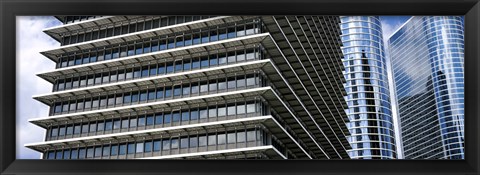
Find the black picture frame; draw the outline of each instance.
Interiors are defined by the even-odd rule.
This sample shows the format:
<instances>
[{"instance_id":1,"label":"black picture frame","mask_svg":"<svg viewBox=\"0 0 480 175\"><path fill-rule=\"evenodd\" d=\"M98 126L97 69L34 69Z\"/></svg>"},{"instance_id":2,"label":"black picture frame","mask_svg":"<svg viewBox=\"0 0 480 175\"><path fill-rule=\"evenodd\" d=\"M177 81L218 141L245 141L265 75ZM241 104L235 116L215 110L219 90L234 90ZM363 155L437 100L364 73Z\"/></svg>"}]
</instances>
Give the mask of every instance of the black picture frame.
<instances>
[{"instance_id":1,"label":"black picture frame","mask_svg":"<svg viewBox=\"0 0 480 175\"><path fill-rule=\"evenodd\" d=\"M189 0L163 0L159 1L141 0L97 0L93 1L69 0L0 0L1 26L0 36L1 40L0 79L0 174L126 174L339 174L456 174L469 175L479 174L480 164L479 159L479 103L480 97L478 84L480 75L478 70L480 55L480 3L476 0L320 0L263 0L259 1L249 0L205 0L201 1ZM35 16L48 15L175 15L173 14L192 15L465 15L465 138L465 160L277 160L146 160L15 160L16 155L15 150L15 121L16 108L15 81L16 16L29 15Z\"/></svg>"}]
</instances>

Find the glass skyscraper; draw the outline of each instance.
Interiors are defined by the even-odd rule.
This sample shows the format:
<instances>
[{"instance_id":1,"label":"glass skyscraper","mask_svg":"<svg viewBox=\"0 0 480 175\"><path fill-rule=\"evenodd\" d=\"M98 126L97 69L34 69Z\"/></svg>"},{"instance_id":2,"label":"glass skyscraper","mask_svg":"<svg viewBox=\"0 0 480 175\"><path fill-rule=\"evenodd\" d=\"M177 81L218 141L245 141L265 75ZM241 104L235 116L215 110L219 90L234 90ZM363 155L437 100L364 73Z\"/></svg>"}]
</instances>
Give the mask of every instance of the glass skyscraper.
<instances>
[{"instance_id":1,"label":"glass skyscraper","mask_svg":"<svg viewBox=\"0 0 480 175\"><path fill-rule=\"evenodd\" d=\"M347 114L350 120L347 125L351 133L348 139L352 147L348 152L352 159L393 159L397 158L394 129L391 107L385 53L383 41L381 24L378 16L341 16L341 29L342 33L341 38L343 45L342 49L344 56L343 63L345 67L344 75L346 79L345 89L347 93L346 100L348 104Z\"/></svg>"},{"instance_id":2,"label":"glass skyscraper","mask_svg":"<svg viewBox=\"0 0 480 175\"><path fill-rule=\"evenodd\" d=\"M346 107L345 95L340 34L339 17L335 16L55 16L65 24L43 30L49 35L61 43L60 47L41 53L55 63L57 69L37 74L54 86L51 93L32 97L50 107L49 116L34 118L29 122L46 129L45 142L24 145L42 153L44 159L349 159L347 150L351 149L347 138L350 134L346 124L349 120L345 112Z\"/></svg>"},{"instance_id":3,"label":"glass skyscraper","mask_svg":"<svg viewBox=\"0 0 480 175\"><path fill-rule=\"evenodd\" d=\"M404 149L404 155L406 159L464 159L464 37L464 22L461 16L420 16L411 18L392 35L388 41L398 105L399 115L401 122L402 138Z\"/></svg>"}]
</instances>

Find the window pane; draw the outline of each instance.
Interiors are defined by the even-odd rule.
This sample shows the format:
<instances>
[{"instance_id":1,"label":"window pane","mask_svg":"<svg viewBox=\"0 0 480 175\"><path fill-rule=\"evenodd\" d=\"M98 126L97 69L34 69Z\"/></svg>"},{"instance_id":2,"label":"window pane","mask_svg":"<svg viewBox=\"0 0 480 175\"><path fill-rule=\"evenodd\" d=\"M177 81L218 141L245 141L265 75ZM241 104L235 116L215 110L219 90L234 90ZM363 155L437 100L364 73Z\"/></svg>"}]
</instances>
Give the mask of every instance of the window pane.
<instances>
[{"instance_id":1,"label":"window pane","mask_svg":"<svg viewBox=\"0 0 480 175\"><path fill-rule=\"evenodd\" d=\"M188 138L181 138L180 143L180 148L188 148L189 146L189 142Z\"/></svg>"},{"instance_id":2,"label":"window pane","mask_svg":"<svg viewBox=\"0 0 480 175\"><path fill-rule=\"evenodd\" d=\"M227 141L229 144L234 143L235 143L236 138L236 134L234 133L228 133L227 136Z\"/></svg>"},{"instance_id":3,"label":"window pane","mask_svg":"<svg viewBox=\"0 0 480 175\"><path fill-rule=\"evenodd\" d=\"M127 148L126 144L121 144L119 147L119 155L125 155L126 153L126 148Z\"/></svg>"},{"instance_id":4,"label":"window pane","mask_svg":"<svg viewBox=\"0 0 480 175\"><path fill-rule=\"evenodd\" d=\"M146 141L145 143L145 147L144 152L151 152L152 150L152 141Z\"/></svg>"},{"instance_id":5,"label":"window pane","mask_svg":"<svg viewBox=\"0 0 480 175\"><path fill-rule=\"evenodd\" d=\"M128 143L127 152L128 154L132 154L135 153L135 144L133 143Z\"/></svg>"},{"instance_id":6,"label":"window pane","mask_svg":"<svg viewBox=\"0 0 480 175\"><path fill-rule=\"evenodd\" d=\"M190 119L193 120L197 120L199 116L199 112L197 110L194 110L190 111Z\"/></svg>"},{"instance_id":7,"label":"window pane","mask_svg":"<svg viewBox=\"0 0 480 175\"><path fill-rule=\"evenodd\" d=\"M139 117L138 120L138 126L145 126L146 122L145 124L145 117L141 116L143 117Z\"/></svg>"},{"instance_id":8,"label":"window pane","mask_svg":"<svg viewBox=\"0 0 480 175\"><path fill-rule=\"evenodd\" d=\"M245 114L245 105L243 104L237 104L237 114Z\"/></svg>"},{"instance_id":9,"label":"window pane","mask_svg":"<svg viewBox=\"0 0 480 175\"><path fill-rule=\"evenodd\" d=\"M189 114L191 114L187 111L183 111L181 115L181 120L184 121L188 121L189 119Z\"/></svg>"},{"instance_id":10,"label":"window pane","mask_svg":"<svg viewBox=\"0 0 480 175\"><path fill-rule=\"evenodd\" d=\"M255 131L248 131L247 134L247 141L255 141Z\"/></svg>"},{"instance_id":11,"label":"window pane","mask_svg":"<svg viewBox=\"0 0 480 175\"><path fill-rule=\"evenodd\" d=\"M219 134L218 137L218 144L225 144L226 142L226 134Z\"/></svg>"},{"instance_id":12,"label":"window pane","mask_svg":"<svg viewBox=\"0 0 480 175\"><path fill-rule=\"evenodd\" d=\"M162 124L163 122L163 114L157 114L155 118L155 124Z\"/></svg>"},{"instance_id":13,"label":"window pane","mask_svg":"<svg viewBox=\"0 0 480 175\"><path fill-rule=\"evenodd\" d=\"M162 140L162 150L169 150L170 148L170 140Z\"/></svg>"},{"instance_id":14,"label":"window pane","mask_svg":"<svg viewBox=\"0 0 480 175\"><path fill-rule=\"evenodd\" d=\"M101 146L97 146L96 148L95 146L95 157L101 157L103 152L102 147Z\"/></svg>"},{"instance_id":15,"label":"window pane","mask_svg":"<svg viewBox=\"0 0 480 175\"><path fill-rule=\"evenodd\" d=\"M155 140L153 143L153 150L156 151L160 151L161 147L161 141L159 140Z\"/></svg>"},{"instance_id":16,"label":"window pane","mask_svg":"<svg viewBox=\"0 0 480 175\"><path fill-rule=\"evenodd\" d=\"M93 158L94 154L94 148L92 147L88 148L87 149L87 158Z\"/></svg>"},{"instance_id":17,"label":"window pane","mask_svg":"<svg viewBox=\"0 0 480 175\"><path fill-rule=\"evenodd\" d=\"M173 149L177 149L179 147L179 143L178 139L172 139L171 142L171 148Z\"/></svg>"},{"instance_id":18,"label":"window pane","mask_svg":"<svg viewBox=\"0 0 480 175\"><path fill-rule=\"evenodd\" d=\"M197 137L190 137L189 141L190 140L189 146L190 144L190 148L193 148L198 146L198 142Z\"/></svg>"},{"instance_id":19,"label":"window pane","mask_svg":"<svg viewBox=\"0 0 480 175\"><path fill-rule=\"evenodd\" d=\"M211 108L213 109L209 109L208 114L209 118L212 118L217 117L217 109L215 108Z\"/></svg>"},{"instance_id":20,"label":"window pane","mask_svg":"<svg viewBox=\"0 0 480 175\"><path fill-rule=\"evenodd\" d=\"M246 138L245 137L245 132L238 132L237 135L237 142L245 142Z\"/></svg>"},{"instance_id":21,"label":"window pane","mask_svg":"<svg viewBox=\"0 0 480 175\"><path fill-rule=\"evenodd\" d=\"M216 145L216 135L209 135L208 138L208 144L209 146Z\"/></svg>"},{"instance_id":22,"label":"window pane","mask_svg":"<svg viewBox=\"0 0 480 175\"><path fill-rule=\"evenodd\" d=\"M208 118L207 117L207 113L208 113L207 109L200 109L199 115L200 113L200 119Z\"/></svg>"},{"instance_id":23,"label":"window pane","mask_svg":"<svg viewBox=\"0 0 480 175\"><path fill-rule=\"evenodd\" d=\"M105 156L109 156L110 154L110 146L105 146L103 147L103 151L102 155Z\"/></svg>"},{"instance_id":24,"label":"window pane","mask_svg":"<svg viewBox=\"0 0 480 175\"><path fill-rule=\"evenodd\" d=\"M228 105L227 111L228 115L235 115L236 113L235 109L236 111L236 107L234 105L230 105L229 107Z\"/></svg>"},{"instance_id":25,"label":"window pane","mask_svg":"<svg viewBox=\"0 0 480 175\"><path fill-rule=\"evenodd\" d=\"M144 143L136 143L136 153L140 153L144 152Z\"/></svg>"},{"instance_id":26,"label":"window pane","mask_svg":"<svg viewBox=\"0 0 480 175\"><path fill-rule=\"evenodd\" d=\"M205 136L200 136L198 142L199 142L199 146L206 146L207 144L207 137Z\"/></svg>"},{"instance_id":27,"label":"window pane","mask_svg":"<svg viewBox=\"0 0 480 175\"><path fill-rule=\"evenodd\" d=\"M118 146L117 145L113 145L111 148L111 155L114 156L118 154Z\"/></svg>"}]
</instances>

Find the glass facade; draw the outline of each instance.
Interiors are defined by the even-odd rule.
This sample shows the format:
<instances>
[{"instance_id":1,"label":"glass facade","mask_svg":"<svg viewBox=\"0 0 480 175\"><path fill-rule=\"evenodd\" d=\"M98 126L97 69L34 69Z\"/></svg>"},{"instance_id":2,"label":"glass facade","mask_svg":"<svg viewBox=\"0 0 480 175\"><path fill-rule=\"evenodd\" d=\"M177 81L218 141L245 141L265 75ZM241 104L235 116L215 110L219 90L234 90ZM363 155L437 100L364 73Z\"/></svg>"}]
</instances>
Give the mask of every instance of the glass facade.
<instances>
[{"instance_id":1,"label":"glass facade","mask_svg":"<svg viewBox=\"0 0 480 175\"><path fill-rule=\"evenodd\" d=\"M342 87L343 78L341 61L339 17L329 16L282 17L268 16L227 16L223 17L201 16L106 16L98 17L86 16L78 17L56 16L66 25L45 29L47 33L58 40L62 46L42 53L57 64L56 70L38 75L53 84L52 93L33 97L50 107L49 116L30 120L34 124L46 129L45 142L25 145L44 154L43 159L136 159L140 158L157 159L349 159L347 151L350 147L346 137L350 134L345 124L346 116L344 109L346 103L342 96L345 92ZM307 41L314 44L304 46L292 58L293 47ZM299 68L305 71L315 69L309 76L300 76ZM294 32L305 26L311 26L302 33ZM327 62L325 56L319 57L324 52L330 56ZM93 23L102 23L98 26L81 25ZM301 36L301 40L292 40L293 36ZM323 96L324 92L335 95ZM318 34L327 32L327 37ZM335 79L324 80L327 76ZM78 27L75 31L67 29ZM316 69L322 66L326 69Z\"/></svg>"},{"instance_id":2,"label":"glass facade","mask_svg":"<svg viewBox=\"0 0 480 175\"><path fill-rule=\"evenodd\" d=\"M382 30L379 17L375 16L341 16L341 28L342 32L341 39L343 43L342 49L344 56L343 63L345 67L344 75L347 81L345 87L347 94L346 99L349 108L346 110L350 121L347 125L350 131L351 135L348 139L353 148L348 152L352 159L393 159L397 158L396 151L395 137L389 93L385 51L383 43Z\"/></svg>"},{"instance_id":3,"label":"glass facade","mask_svg":"<svg viewBox=\"0 0 480 175\"><path fill-rule=\"evenodd\" d=\"M464 21L462 16L427 16L423 17L412 17L388 39L398 105L399 115L401 123L405 159L464 159L464 37Z\"/></svg>"}]
</instances>

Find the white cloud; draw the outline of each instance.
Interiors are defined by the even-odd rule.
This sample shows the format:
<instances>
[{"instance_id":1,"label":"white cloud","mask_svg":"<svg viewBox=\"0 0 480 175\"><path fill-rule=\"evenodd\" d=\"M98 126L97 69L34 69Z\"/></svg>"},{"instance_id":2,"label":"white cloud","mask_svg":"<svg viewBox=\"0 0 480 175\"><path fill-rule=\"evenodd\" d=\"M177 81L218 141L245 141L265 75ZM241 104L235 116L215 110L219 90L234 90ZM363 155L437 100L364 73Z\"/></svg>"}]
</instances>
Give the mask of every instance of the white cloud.
<instances>
[{"instance_id":1,"label":"white cloud","mask_svg":"<svg viewBox=\"0 0 480 175\"><path fill-rule=\"evenodd\" d=\"M51 92L52 85L46 81L36 76L37 73L55 69L55 63L42 55L39 52L51 49L59 46L59 43L42 32L43 29L57 25L61 25L59 21L52 17L38 17L22 16L16 18L17 25L16 38L17 42L16 51L16 103L16 155L17 159L37 159L41 157L39 153L23 146L24 144L44 141L45 130L28 122L28 119L47 116L49 107L33 99L31 96Z\"/></svg>"}]
</instances>

